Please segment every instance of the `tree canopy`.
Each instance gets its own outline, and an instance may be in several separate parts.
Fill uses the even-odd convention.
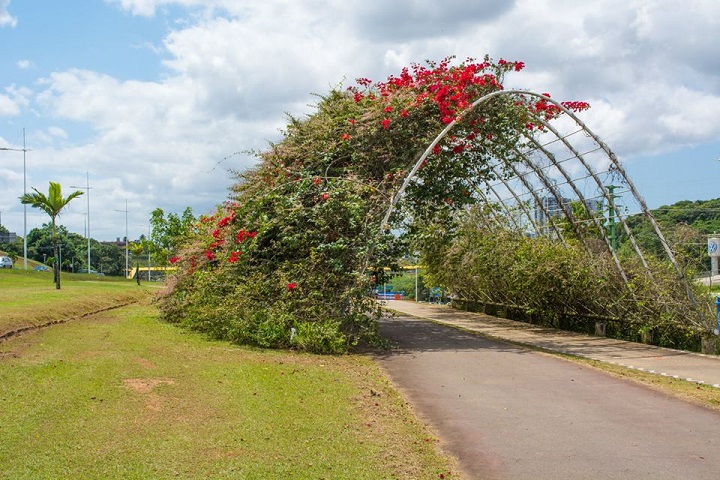
[[[59,258],[56,227],[56,220],[64,208],[75,198],[83,194],[81,191],[76,191],[63,198],[61,184],[51,181],[49,184],[48,196],[34,188],[33,189],[35,193],[25,193],[20,198],[21,204],[27,204],[34,208],[42,210],[50,216],[52,228],[52,236],[54,248],[54,258]],[[55,283],[57,289],[61,289],[60,278],[60,267],[59,262],[55,261],[54,266]]]

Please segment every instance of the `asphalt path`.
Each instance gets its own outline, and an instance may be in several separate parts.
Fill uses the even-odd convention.
[[[381,320],[381,333],[393,342],[393,349],[378,358],[382,366],[416,411],[437,433],[442,448],[459,459],[465,478],[495,479],[720,479],[720,414],[554,356],[409,316],[399,316]]]

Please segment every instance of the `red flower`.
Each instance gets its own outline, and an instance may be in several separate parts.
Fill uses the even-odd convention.
[[[390,119],[387,119],[387,118],[383,120],[382,121],[381,123],[384,129],[388,129],[390,123]]]
[[[231,254],[228,260],[230,263],[234,263],[237,262],[243,252],[239,251],[240,250],[231,252]]]
[[[322,178],[318,177],[315,177],[313,180],[313,184],[316,185],[320,185],[322,182]]]
[[[342,141],[346,141],[351,139],[351,136],[349,134],[345,133],[343,133],[340,138],[341,138]]]
[[[407,110],[403,109],[401,112],[401,117],[405,118],[409,116],[409,114]]]
[[[287,286],[287,290],[290,291],[294,290],[297,286],[297,284],[295,283],[288,283]]]
[[[254,238],[257,234],[255,231],[249,232],[243,229],[241,229],[237,234],[235,238],[236,243],[240,243],[244,241],[245,239],[250,238]]]
[[[323,201],[328,200],[330,196],[328,192],[323,192],[321,196],[321,198]]]
[[[215,254],[211,251],[206,251],[205,253],[206,257],[209,261],[213,261],[215,258]]]
[[[389,113],[393,111],[393,107],[392,106],[388,106],[384,108],[384,112]]]
[[[169,261],[171,264],[174,264],[180,260],[180,258],[176,256],[174,256],[170,258]]]
[[[354,126],[356,122],[355,119],[351,119],[353,118],[349,119],[348,118],[348,122],[352,125]]]

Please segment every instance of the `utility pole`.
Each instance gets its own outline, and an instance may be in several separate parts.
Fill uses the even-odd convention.
[[[128,233],[128,202],[126,197],[126,202],[125,210],[114,210],[120,212],[125,212],[125,224],[126,228],[125,239],[125,274],[127,279],[129,271],[129,253],[128,244],[129,240]]]
[[[91,187],[89,185],[89,172],[86,172],[86,187],[74,186],[69,187],[72,188],[79,188],[87,190],[87,217],[86,226],[87,248],[87,269],[89,274],[91,270],[91,254],[90,231],[90,191]]]
[[[23,195],[27,194],[26,169],[26,152],[28,151],[26,147],[26,141],[25,128],[23,128],[23,149],[18,149],[12,148],[0,147],[0,150],[5,151],[23,151]],[[24,270],[28,270],[27,263],[27,204],[23,204],[23,242],[24,250],[23,254],[24,258]]]

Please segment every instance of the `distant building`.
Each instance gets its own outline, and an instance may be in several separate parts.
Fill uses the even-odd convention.
[[[562,205],[558,203],[557,199],[553,196],[540,197],[540,204],[536,203],[534,211],[534,217],[536,225],[546,225],[550,219],[562,219],[565,215],[563,207],[567,207],[568,211],[573,200],[561,196]],[[596,217],[604,211],[604,201],[595,199],[586,199],[584,202],[589,214]]]
[[[534,217],[536,225],[544,225],[548,223],[550,219],[559,219],[565,216],[564,215],[562,204],[569,207],[571,200],[561,196],[562,206],[554,196],[546,196],[540,198],[540,203],[536,203],[534,211]]]

